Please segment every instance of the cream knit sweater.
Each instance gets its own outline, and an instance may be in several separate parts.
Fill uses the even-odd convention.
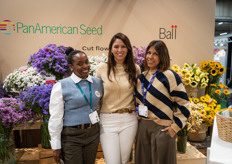
[[[116,64],[115,73],[115,77],[111,71],[110,78],[113,81],[109,81],[107,75],[107,64],[105,63],[101,63],[98,67],[97,71],[96,72],[96,77],[101,78],[103,82],[104,94],[103,98],[102,99],[101,113],[111,113],[119,109],[125,108],[129,108],[130,109],[135,110],[135,106],[133,94],[134,90],[133,86],[130,86],[129,79],[128,81],[128,76],[125,71],[123,65],[124,64]],[[139,66],[136,65],[136,76],[140,75],[140,70]]]

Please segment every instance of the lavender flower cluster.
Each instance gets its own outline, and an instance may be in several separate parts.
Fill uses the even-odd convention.
[[[43,115],[43,114],[47,115],[48,114],[49,106],[50,97],[52,88],[53,88],[53,84],[44,84],[46,85],[36,86],[32,87],[25,90],[25,92],[20,92],[20,100],[22,101],[35,112],[38,114]]]
[[[24,124],[24,126],[28,126],[28,122],[33,123],[35,122],[36,118],[36,114],[29,108],[25,107],[25,105],[20,101],[14,98],[1,98],[0,101],[0,119],[3,126],[7,128],[12,128],[18,125],[19,124]]]
[[[144,70],[144,65],[145,55],[147,47],[145,46],[141,48],[141,49],[135,46],[133,46],[134,58],[135,62],[139,67],[140,65],[141,72],[145,71]]]
[[[39,49],[38,52],[31,55],[27,64],[29,66],[36,67],[38,72],[39,72],[42,74],[46,75],[46,73],[49,73],[55,76],[57,81],[58,80],[61,79],[65,76],[65,78],[70,71],[70,69],[66,60],[66,56],[65,51],[67,47],[61,46],[63,45],[58,46],[55,44],[50,44],[41,49]]]

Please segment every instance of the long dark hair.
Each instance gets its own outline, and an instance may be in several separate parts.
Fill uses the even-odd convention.
[[[164,72],[164,71],[169,69],[170,67],[170,58],[168,50],[166,45],[163,41],[159,40],[154,40],[150,42],[146,50],[145,58],[144,62],[145,70],[149,70],[148,64],[147,64],[146,60],[146,56],[148,52],[148,51],[152,46],[157,51],[160,62],[158,66],[158,67],[160,70],[160,72]]]
[[[136,73],[136,69],[134,60],[133,55],[132,47],[130,41],[127,36],[121,33],[118,33],[114,35],[111,40],[109,46],[108,59],[107,63],[108,67],[107,76],[108,74],[108,78],[111,82],[110,75],[111,70],[113,71],[114,77],[115,75],[115,70],[116,62],[114,58],[114,57],[111,52],[113,44],[117,38],[118,39],[119,39],[123,41],[123,42],[126,46],[128,50],[127,55],[124,61],[124,67],[127,74],[128,74],[129,82],[132,85],[130,86],[136,87],[137,82]]]

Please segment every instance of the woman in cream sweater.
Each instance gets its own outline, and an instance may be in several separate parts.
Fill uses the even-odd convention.
[[[121,163],[124,164],[128,163],[134,139],[136,134],[137,128],[137,118],[135,112],[135,106],[133,94],[135,86],[136,88],[137,77],[140,73],[140,69],[134,62],[133,56],[132,47],[129,40],[125,35],[121,33],[116,33],[111,40],[109,47],[108,59],[107,63],[101,63],[97,69],[96,76],[102,79],[103,83],[104,93],[102,100],[101,112],[100,117],[100,139],[106,163],[109,164],[117,164]]]

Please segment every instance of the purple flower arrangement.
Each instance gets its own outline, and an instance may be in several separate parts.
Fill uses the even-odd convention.
[[[147,47],[145,46],[141,48],[141,49],[135,46],[133,46],[134,58],[135,62],[139,67],[140,65],[141,72],[145,71],[144,70],[144,65],[145,55]]]
[[[38,72],[45,75],[47,74],[51,74],[55,76],[56,78],[56,80],[62,79],[62,78],[67,76],[70,71],[70,69],[66,60],[66,56],[65,51],[67,47],[61,46],[63,45],[58,46],[55,44],[50,44],[41,49],[39,49],[38,52],[37,52],[30,56],[29,60],[27,64],[29,66],[36,67]]]
[[[10,153],[14,154],[12,153],[14,152],[13,148],[13,144],[11,140],[10,139],[11,132],[13,128],[20,124],[24,124],[24,126],[28,126],[28,124],[32,124],[35,122],[36,118],[36,114],[30,108],[26,107],[25,106],[22,102],[17,99],[13,98],[1,98],[0,101],[0,140],[1,138],[0,147],[0,162],[4,163],[4,161],[10,158]]]
[[[28,124],[28,120],[30,123],[35,121],[35,114],[30,108],[26,107],[25,108],[25,104],[18,100],[14,98],[1,98],[0,101],[0,114],[1,124],[6,127],[11,129],[12,128],[19,124],[24,124],[26,127]]]
[[[40,115],[48,115],[49,105],[50,97],[53,86],[52,84],[43,84],[45,85],[30,87],[32,88],[27,88],[24,92],[20,92],[20,100],[22,101],[35,112]]]

